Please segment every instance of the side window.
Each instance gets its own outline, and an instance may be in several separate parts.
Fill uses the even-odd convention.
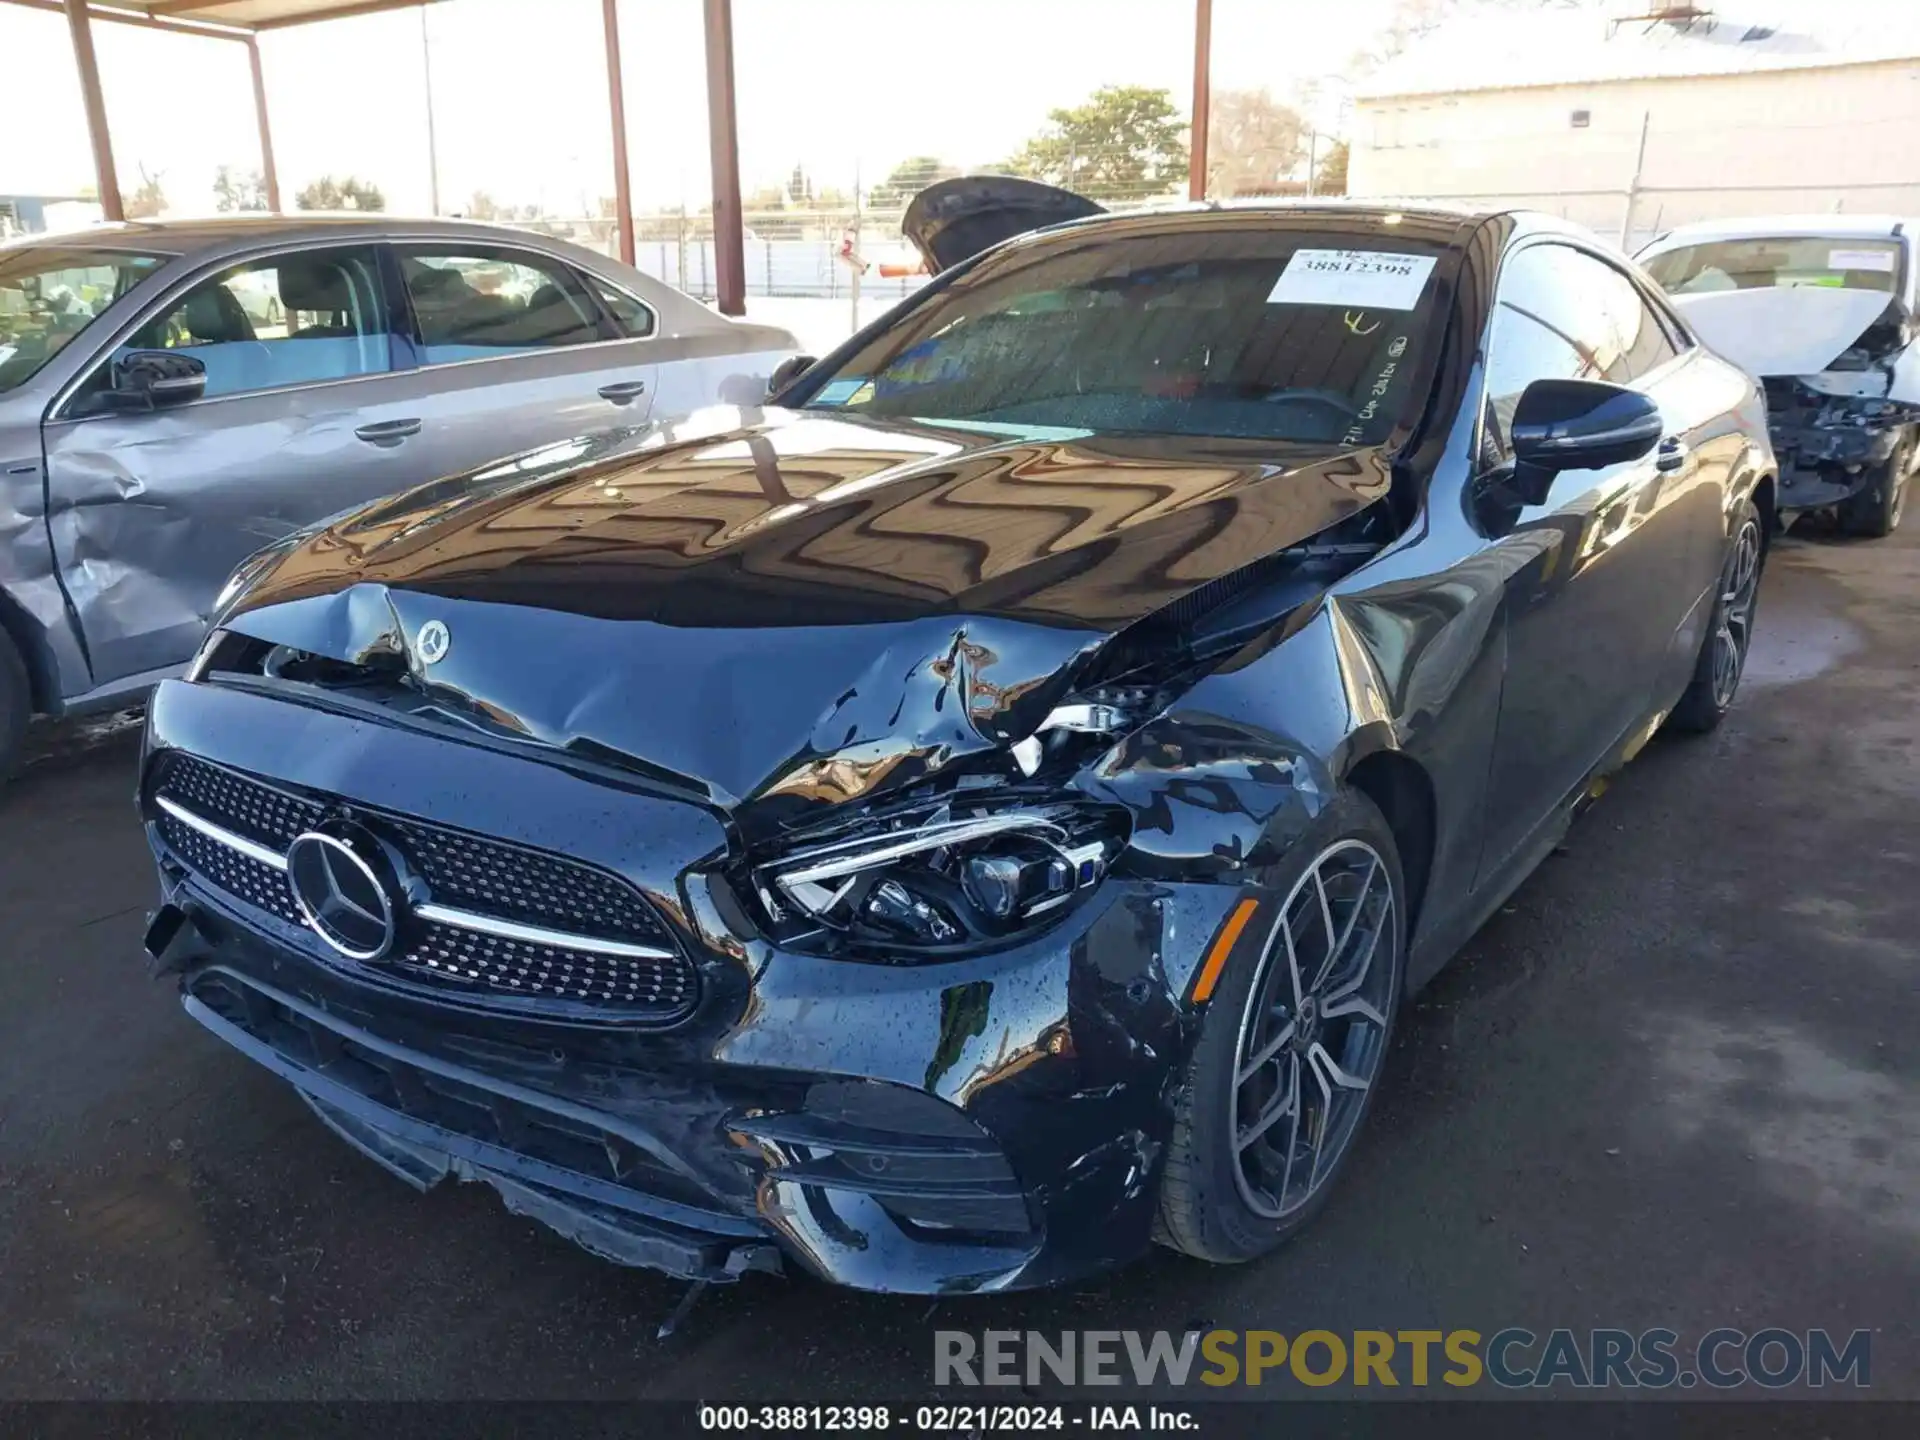
[[[1521,394],[1535,379],[1601,379],[1601,364],[1593,349],[1593,336],[1579,333],[1580,320],[1556,293],[1561,283],[1549,252],[1563,247],[1534,246],[1511,257],[1502,269],[1490,331],[1481,455],[1482,464],[1491,468],[1511,458],[1510,427]]]
[[[116,359],[133,349],[169,349],[196,356],[206,368],[206,396],[232,395],[386,372],[392,361],[386,302],[374,253],[364,248],[317,250],[253,262],[202,281],[149,320],[113,353]],[[89,393],[109,383],[106,366],[86,386]]]
[[[1502,272],[1490,344],[1483,463],[1500,464],[1511,454],[1508,436],[1513,412],[1526,385],[1539,378],[1594,379],[1629,385],[1679,353],[1664,326],[1625,274],[1598,259],[1565,245],[1533,246],[1513,256]]]
[[[626,338],[647,338],[655,332],[656,323],[653,311],[639,299],[598,276],[586,272],[584,279],[615,319]]]
[[[524,252],[483,248],[406,247],[397,252],[420,332],[423,363],[429,365],[586,344],[609,338],[575,275],[566,266]]]

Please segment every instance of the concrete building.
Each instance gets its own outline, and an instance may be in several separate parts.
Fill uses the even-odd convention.
[[[1920,0],[1633,0],[1585,9],[1470,14],[1434,31],[1370,77],[1357,92],[1348,189],[1353,195],[1438,197],[1539,207],[1636,243],[1674,224],[1753,213],[1860,211],[1920,214]]]

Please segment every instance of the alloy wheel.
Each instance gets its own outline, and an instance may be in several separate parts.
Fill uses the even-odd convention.
[[[1390,874],[1380,855],[1363,841],[1349,839],[1324,850],[1292,888],[1265,948],[1238,1030],[1230,1116],[1236,1182],[1243,1202],[1260,1216],[1278,1220],[1294,1213],[1318,1191],[1350,1144],[1383,1061],[1399,944]]]
[[[1762,545],[1758,524],[1750,519],[1741,527],[1723,585],[1712,659],[1713,698],[1716,706],[1723,710],[1733,702],[1750,645],[1759,578]]]

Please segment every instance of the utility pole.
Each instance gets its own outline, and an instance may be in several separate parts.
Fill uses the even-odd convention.
[[[1206,199],[1208,172],[1208,146],[1210,122],[1210,77],[1212,0],[1195,0],[1195,37],[1189,179],[1189,200],[1199,201]]]
[[[1626,203],[1619,236],[1619,247],[1624,250],[1629,247],[1635,207],[1642,180],[1650,125],[1650,109],[1644,112],[1635,167],[1626,192]]]
[[[441,212],[440,194],[435,127],[430,52],[428,40],[427,0],[422,0],[420,11],[423,71],[425,83],[426,117],[429,168],[431,213],[437,217]]]
[[[1317,194],[1317,148],[1318,134],[1317,129],[1310,128],[1308,132],[1309,143],[1308,168],[1306,183],[1306,194],[1310,199]]]

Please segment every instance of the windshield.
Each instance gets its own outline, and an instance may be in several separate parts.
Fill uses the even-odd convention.
[[[922,420],[1107,432],[1265,438],[1347,445],[1373,444],[1385,438],[1406,407],[1411,345],[1433,324],[1431,276],[1439,250],[1413,242],[1380,243],[1347,235],[1188,226],[1175,233],[1117,236],[1091,233],[1037,249],[1018,245],[992,257],[883,331],[836,369],[808,378],[800,392],[805,408]]]
[[[1644,260],[1644,268],[1671,294],[1808,286],[1894,293],[1899,280],[1900,246],[1897,240],[1841,237],[1741,238],[1677,248]]]
[[[0,393],[25,382],[122,295],[169,258],[159,255],[37,245],[14,250],[0,250]]]

